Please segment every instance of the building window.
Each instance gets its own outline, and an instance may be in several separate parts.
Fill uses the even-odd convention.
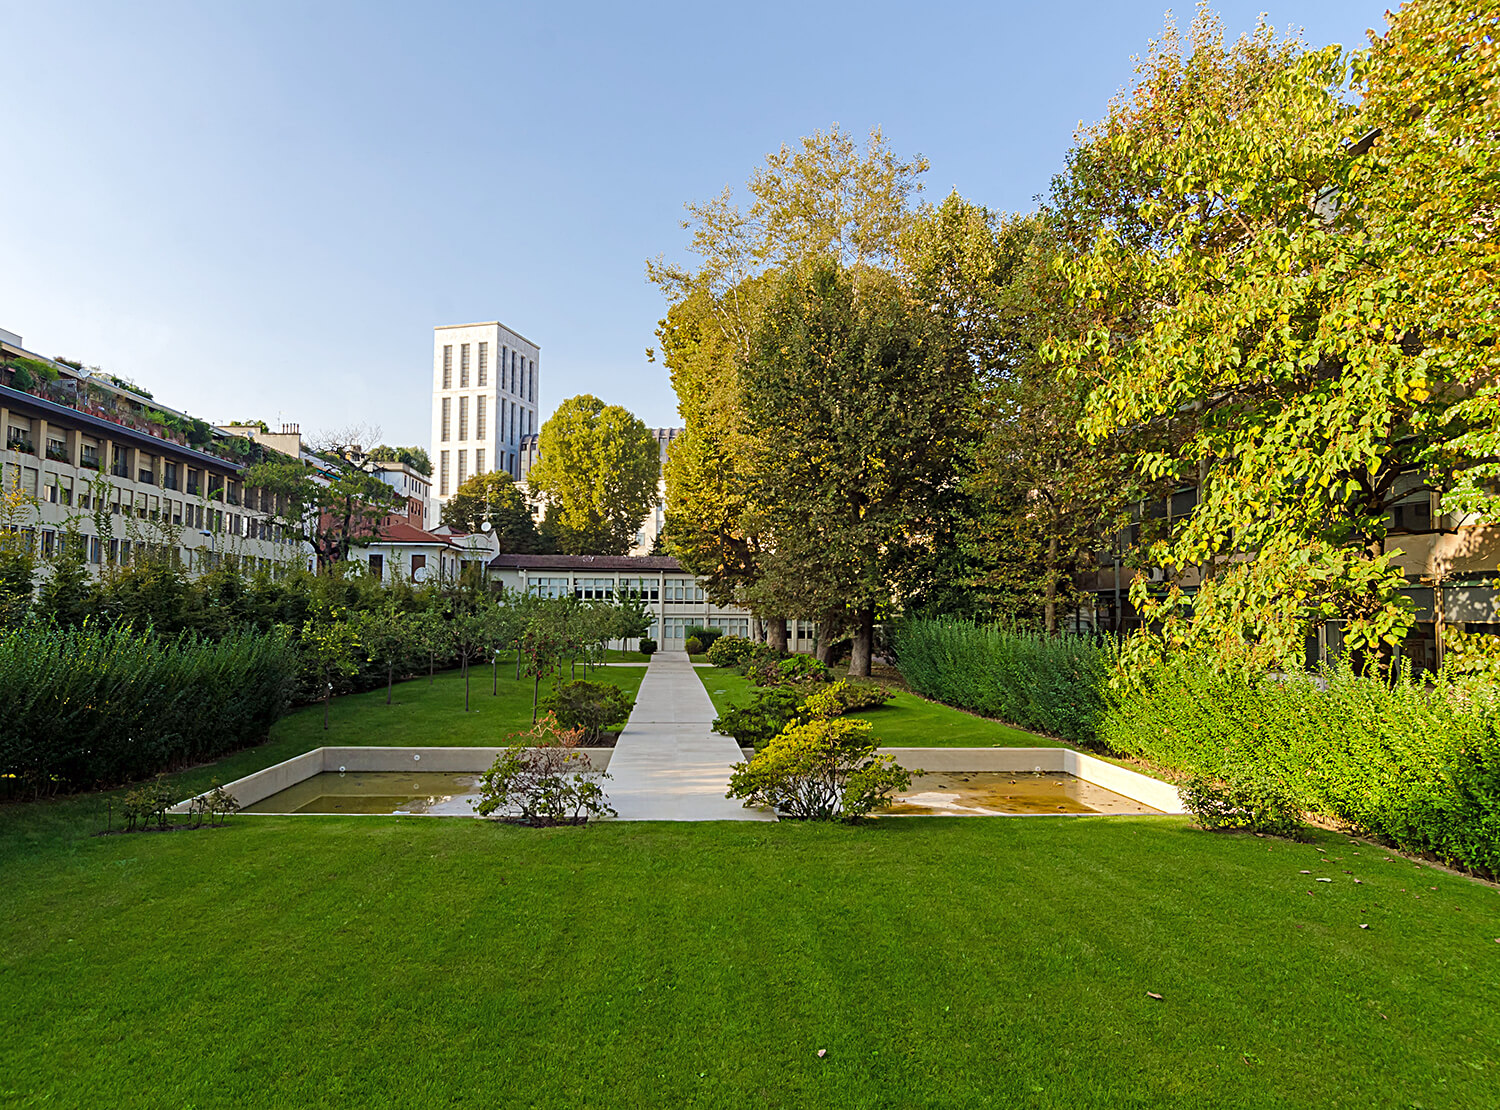
[[[575,598],[587,600],[614,600],[615,582],[613,578],[578,578],[575,584],[574,593]]]
[[[476,475],[485,473],[485,450],[481,448],[475,450],[475,471]]]
[[[440,496],[445,497],[449,494],[449,451],[444,450],[440,452]]]
[[[479,342],[478,347],[477,384],[481,387],[487,386],[487,362],[488,346],[487,342]]]
[[[420,553],[415,553],[411,555],[410,567],[414,577],[418,571],[425,570],[427,558],[426,554]]]
[[[470,358],[470,344],[461,344],[460,351],[460,388],[467,388],[469,384]]]
[[[508,365],[508,348],[502,344],[501,356],[497,365],[498,385],[503,389],[505,383]]]
[[[533,403],[536,401],[536,375],[535,364],[534,361],[530,363],[530,368],[528,373],[529,385],[529,395],[528,400]]]
[[[451,421],[451,399],[446,397],[441,399],[441,417],[440,442],[446,442],[450,441]]]
[[[468,396],[460,396],[458,400],[458,440],[462,442],[468,440]]]
[[[527,577],[527,592],[539,597],[553,599],[565,596],[570,592],[569,581],[567,577]]]
[[[511,404],[510,409],[510,440],[513,441],[517,438],[517,410],[515,406]]]
[[[383,580],[383,555],[378,553],[371,553],[369,556],[369,568],[372,575],[378,579]]]
[[[476,398],[476,433],[475,438],[482,441],[486,436],[486,408],[487,396],[481,395]],[[480,384],[483,385],[482,374]]]
[[[457,481],[459,486],[462,486],[467,476],[467,451],[463,449],[458,450],[458,458]]]
[[[519,477],[516,471],[515,456],[515,452],[510,452],[507,457],[508,461],[507,471],[514,477]]]
[[[442,389],[446,390],[452,388],[452,345],[445,345],[443,349],[442,382]]]

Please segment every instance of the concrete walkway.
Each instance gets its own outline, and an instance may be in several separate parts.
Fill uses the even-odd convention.
[[[725,798],[731,764],[744,758],[735,740],[711,732],[711,724],[717,713],[685,652],[657,652],[651,658],[628,723],[617,740],[608,768],[611,778],[602,784],[620,820],[774,820],[774,814],[744,808],[739,801]]]

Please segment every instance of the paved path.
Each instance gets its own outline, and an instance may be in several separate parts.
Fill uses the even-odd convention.
[[[739,801],[724,798],[732,764],[744,758],[735,740],[711,732],[711,724],[717,714],[687,655],[682,652],[657,652],[651,658],[628,723],[619,736],[608,767],[611,778],[603,783],[609,800],[622,820],[775,820],[772,814],[744,808]]]

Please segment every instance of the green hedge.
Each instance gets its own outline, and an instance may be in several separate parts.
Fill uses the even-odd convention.
[[[0,630],[0,774],[25,793],[49,793],[138,780],[174,766],[204,761],[261,740],[289,702],[298,674],[296,648],[282,633],[240,632],[211,643],[189,635],[172,641],[120,625],[105,629],[89,624],[67,630],[37,621]]]
[[[1429,686],[1404,673],[1391,682],[1357,675],[1345,664],[1311,676],[1271,676],[1218,671],[1200,659],[1178,657],[1162,663],[1117,695],[1099,730],[1100,738],[1116,751],[1181,771],[1228,781],[1268,780],[1308,810],[1332,816],[1405,850],[1429,853],[1447,862],[1489,875],[1500,875],[1500,701],[1493,686],[1442,679]]]
[[[913,690],[931,699],[1075,742],[1092,742],[1105,706],[1105,691],[1115,655],[1112,642],[1070,635],[1051,635],[1007,628],[978,626],[956,619],[907,619],[894,626],[891,639],[898,669]]]

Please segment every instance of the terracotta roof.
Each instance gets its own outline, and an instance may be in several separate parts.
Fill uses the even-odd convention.
[[[402,521],[398,521],[390,525],[382,528],[379,537],[372,543],[413,543],[457,546],[450,538],[436,535],[422,530]]]
[[[681,572],[683,568],[677,559],[669,556],[601,556],[578,555],[499,554],[488,564],[491,569],[538,569],[609,570],[638,572],[651,571]]]

